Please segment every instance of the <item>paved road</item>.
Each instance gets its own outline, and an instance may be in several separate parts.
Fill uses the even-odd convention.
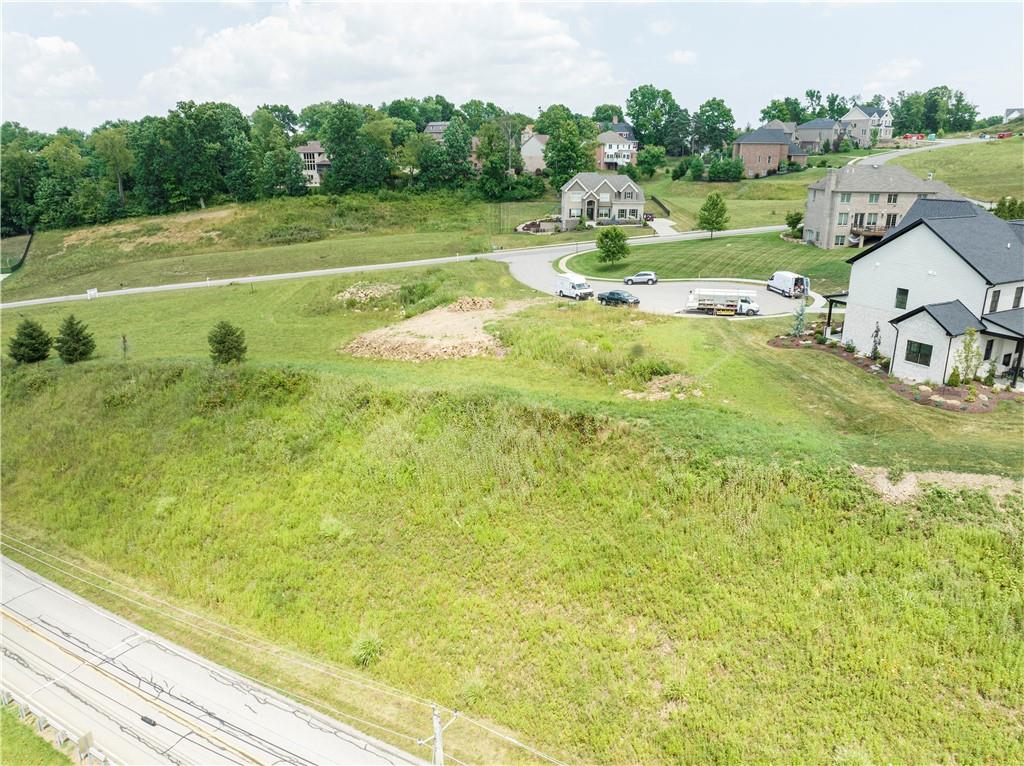
[[[388,764],[423,764],[422,761],[293,702],[88,603],[3,556],[2,563],[2,613],[0,681],[5,691],[34,709],[44,710],[76,736],[91,733],[94,746],[116,763],[133,764]]]
[[[309,271],[250,276],[101,291],[90,297],[86,293],[9,302],[0,304],[0,309],[98,299],[109,297],[221,286],[319,277],[351,273],[393,269],[458,262],[482,258],[508,262],[526,261],[537,264],[548,264],[548,278],[544,282],[543,291],[550,293],[555,271],[549,267],[551,262],[563,256],[592,249],[593,243],[573,243],[550,246],[495,251],[484,253],[390,263],[321,269]],[[705,238],[709,236],[706,232],[685,232],[671,235],[638,237],[630,240],[631,247],[657,243]],[[738,235],[784,231],[786,226],[768,226],[720,232],[718,236]]]

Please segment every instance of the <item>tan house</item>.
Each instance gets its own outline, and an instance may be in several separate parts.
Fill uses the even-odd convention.
[[[776,119],[774,119],[764,124],[764,128],[782,130],[786,135],[787,139],[792,142],[795,142],[795,136],[797,127],[795,122],[786,122]]]
[[[561,225],[563,231],[575,227],[581,219],[599,224],[619,223],[624,224],[639,224],[643,222],[645,198],[642,188],[625,175],[608,175],[592,172],[578,173],[561,187]]]
[[[831,170],[825,177],[809,185],[803,227],[803,240],[825,249],[872,244],[898,225],[916,200],[923,198],[964,199],[945,184],[932,180],[924,180],[896,165],[871,165],[860,163]]]
[[[596,168],[613,170],[626,165],[636,165],[639,142],[624,138],[622,134],[608,130],[597,135],[595,151]]]
[[[303,173],[306,179],[306,187],[320,187],[324,174],[331,168],[331,162],[327,157],[319,141],[312,140],[295,148],[303,159]]]
[[[893,117],[891,111],[886,108],[874,108],[854,106],[840,119],[841,128],[845,136],[851,139],[861,148],[867,148],[871,146],[873,132],[877,130],[877,143],[886,143],[892,141],[893,129]]]
[[[789,162],[806,165],[808,152],[791,142],[784,129],[761,127],[756,130],[737,138],[733,145],[733,159],[742,159],[745,175],[749,178],[758,178],[777,172],[780,166]]]
[[[536,175],[541,173],[547,168],[544,159],[544,151],[549,135],[534,133],[532,125],[528,125],[521,135],[521,155],[524,167],[524,172]]]
[[[795,142],[802,148],[810,152],[821,152],[823,147],[826,143],[830,145],[837,139],[841,137],[841,129],[839,121],[826,118],[816,118],[797,126]]]

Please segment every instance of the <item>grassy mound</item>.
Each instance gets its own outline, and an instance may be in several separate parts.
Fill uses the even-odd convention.
[[[1024,704],[1020,508],[1002,513],[980,494],[933,492],[909,509],[886,507],[839,462],[711,454],[663,439],[658,423],[585,405],[553,407],[474,388],[403,387],[278,366],[215,370],[204,364],[93,364],[4,370],[3,475],[5,529],[98,562],[143,586],[281,643],[294,646],[508,726],[533,743],[574,760],[593,762],[852,761],[1011,761],[1023,758],[1016,711]]]
[[[933,174],[935,179],[945,182],[957,191],[974,199],[993,202],[1005,196],[1024,198],[1024,138],[1015,137],[1007,139],[993,139],[988,141],[942,148],[896,158],[893,162],[922,177]]]

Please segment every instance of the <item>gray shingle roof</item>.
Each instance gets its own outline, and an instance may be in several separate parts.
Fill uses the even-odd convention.
[[[628,140],[636,140],[633,126],[627,123],[622,123],[613,122],[609,123],[603,123],[601,128],[617,133],[626,133]]]
[[[620,191],[628,185],[634,186],[638,191],[637,201],[644,201],[645,197],[641,186],[631,180],[628,176],[617,174],[611,175],[593,172],[586,172],[577,174],[561,187],[561,191],[564,191],[575,182],[580,182],[587,191],[592,191],[604,182],[608,182],[615,191]]]
[[[808,156],[808,151],[795,144],[790,141],[789,145],[789,155],[794,156]]]
[[[1020,336],[1024,337],[1024,307],[1014,309],[1006,310],[983,315],[982,319],[996,325],[1000,328],[1010,331]]]
[[[1024,245],[1018,233],[1019,228],[964,200],[918,199],[912,206],[902,221],[877,244],[863,251],[847,262],[852,263],[918,225],[925,225],[985,279],[991,284],[1024,281]]]
[[[831,129],[837,124],[837,121],[827,118],[815,118],[798,126],[797,130],[804,129],[812,130]]]
[[[882,117],[889,109],[882,107],[877,107],[869,108],[861,107],[862,111],[870,117]]]
[[[783,145],[787,145],[791,142],[785,131],[781,129],[776,129],[761,127],[736,139],[735,143],[779,144]]]
[[[924,180],[901,167],[894,165],[874,165],[859,163],[831,171],[823,178],[808,186],[809,189],[824,190],[828,188],[836,192],[903,193],[929,193],[940,194],[950,199],[962,199],[959,195],[942,182]],[[832,180],[832,186],[827,184]]]
[[[961,335],[968,329],[973,328],[979,331],[985,330],[984,326],[963,303],[957,300],[924,305],[891,320],[891,324],[895,325],[923,311],[927,312],[948,334],[954,337]]]

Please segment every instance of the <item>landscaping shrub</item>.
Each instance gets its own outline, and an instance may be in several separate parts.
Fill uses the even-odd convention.
[[[816,333],[814,337],[814,342],[820,345],[825,343],[826,341],[824,334],[820,333]]]
[[[241,363],[245,358],[247,350],[244,331],[226,321],[222,320],[211,330],[208,336],[211,360],[216,364]]]
[[[995,384],[996,371],[995,362],[990,362],[983,380],[984,385],[991,387]]]
[[[843,346],[845,350],[849,353],[856,353],[856,346],[852,341],[848,341]]]
[[[947,385],[954,388],[961,386],[961,378],[958,366],[954,366],[948,377]]]
[[[57,338],[54,344],[61,360],[67,364],[73,364],[90,358],[94,352],[96,344],[93,336],[88,330],[87,326],[75,318],[73,314],[69,314],[62,324]]]
[[[45,360],[49,355],[53,342],[51,337],[38,322],[30,319],[24,319],[17,327],[14,335],[9,342],[9,356],[17,363],[33,363]]]

